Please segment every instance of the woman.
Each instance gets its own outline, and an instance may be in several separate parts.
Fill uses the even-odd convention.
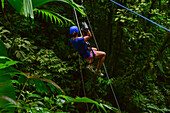
[[[106,53],[102,51],[97,51],[97,49],[96,48],[92,48],[93,51],[95,55],[95,59],[98,59],[98,63],[97,67],[95,71],[93,70],[91,62],[92,63],[94,59],[93,56],[93,54],[89,49],[87,46],[86,42],[85,41],[89,40],[91,37],[91,33],[88,29],[87,24],[85,24],[85,26],[83,30],[85,32],[87,32],[87,36],[83,36],[79,37],[78,38],[79,30],[77,26],[74,26],[70,27],[70,33],[72,36],[71,41],[75,48],[78,52],[81,57],[86,60],[89,60],[89,64],[88,68],[93,72],[95,72],[99,74],[101,76],[103,76],[103,73],[101,73],[101,67],[105,59]]]

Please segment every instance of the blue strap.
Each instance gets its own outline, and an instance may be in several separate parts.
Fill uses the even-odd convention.
[[[130,11],[134,13],[147,20],[160,27],[168,31],[169,33],[170,31],[170,30],[158,24],[147,18],[133,11],[122,5],[112,0],[109,0],[112,2]]]

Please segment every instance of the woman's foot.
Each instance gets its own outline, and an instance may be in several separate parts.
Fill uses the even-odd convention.
[[[93,66],[88,65],[87,67],[90,71],[94,73],[96,71],[93,70]]]
[[[101,70],[97,70],[96,68],[95,73],[100,76],[105,76],[103,75],[105,74],[101,73]]]

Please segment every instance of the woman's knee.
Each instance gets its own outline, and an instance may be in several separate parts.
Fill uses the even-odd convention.
[[[106,54],[106,53],[102,51],[96,51],[95,58],[101,58],[107,55]]]
[[[106,56],[106,52],[103,52],[103,56]]]
[[[93,50],[97,51],[97,48],[92,47],[92,51]]]

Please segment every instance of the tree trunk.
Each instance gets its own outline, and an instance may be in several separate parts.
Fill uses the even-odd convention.
[[[110,5],[109,8],[110,12],[108,14],[108,33],[107,37],[108,35],[107,42],[107,48],[108,54],[110,54],[112,43],[112,29],[113,23],[112,25],[113,12],[112,5]]]
[[[159,10],[160,8],[159,13],[160,13],[162,9],[161,4],[161,0],[159,0]]]
[[[169,11],[170,7],[170,2],[168,2],[168,6],[167,11],[168,9],[167,13],[168,11],[168,15],[170,15],[170,9]]]

